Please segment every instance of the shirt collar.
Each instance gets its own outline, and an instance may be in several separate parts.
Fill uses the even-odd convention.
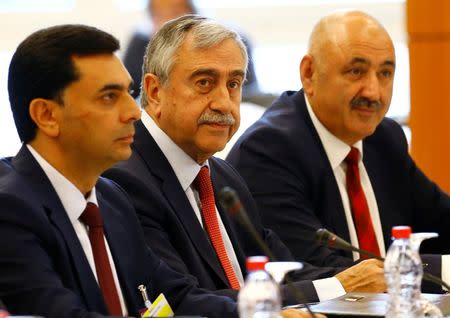
[[[72,224],[76,222],[84,210],[88,201],[98,205],[95,186],[90,192],[86,199],[79,189],[58,171],[39,154],[31,145],[27,144],[26,146],[45,173],[57,194]]]
[[[335,136],[321,123],[315,114],[310,104],[306,94],[304,94],[308,112],[310,116],[314,126],[318,134],[324,148],[333,170],[339,166],[343,161],[350,151],[351,147]],[[363,157],[363,145],[361,140],[357,142],[352,146],[359,150],[360,154],[360,161]]]
[[[209,166],[208,160],[202,165],[200,165],[189,156],[162,130],[158,126],[145,110],[142,113],[141,120],[144,125],[159,147],[169,162],[184,191],[188,189],[196,177],[203,165]]]

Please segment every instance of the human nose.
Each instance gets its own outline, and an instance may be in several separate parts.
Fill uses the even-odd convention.
[[[380,99],[380,82],[376,72],[369,72],[363,87],[362,95],[370,100],[375,101],[379,101]]]
[[[225,85],[220,85],[214,90],[211,99],[210,107],[212,111],[213,110],[226,114],[226,113],[230,113],[233,106],[233,101],[227,86]]]
[[[123,109],[121,113],[121,119],[122,121],[127,123],[129,122],[133,122],[139,120],[141,116],[141,112],[139,107],[135,100],[133,99],[131,95],[126,97],[126,101],[124,105]]]

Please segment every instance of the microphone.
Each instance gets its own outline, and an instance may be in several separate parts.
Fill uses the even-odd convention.
[[[218,197],[219,201],[224,208],[231,216],[235,218],[242,227],[247,230],[258,245],[263,251],[272,261],[276,261],[274,254],[264,241],[261,236],[257,231],[253,224],[250,220],[236,192],[231,187],[225,187],[219,192]],[[303,299],[306,299],[302,291],[294,286],[288,276],[286,276],[285,279],[287,285],[291,290],[295,296],[296,300],[300,303],[302,303]],[[303,305],[312,317],[314,318],[316,317],[310,308],[310,306],[305,302]]]
[[[369,256],[371,258],[375,258],[379,260],[384,261],[384,259],[379,256],[372,253],[368,251],[360,249],[346,241],[337,235],[323,228],[321,228],[316,231],[316,240],[322,245],[329,248],[341,250],[354,251],[359,253],[363,255]]]
[[[243,207],[239,198],[236,193],[232,188],[228,187],[224,187],[218,194],[219,201],[228,213],[230,215],[236,219],[240,225],[250,232],[252,237],[258,245],[269,258],[273,261],[275,261],[275,257],[273,253],[269,248],[260,235],[256,230],[254,226],[248,217],[248,215]]]
[[[341,238],[337,235],[327,230],[328,229],[321,228],[316,231],[316,239],[318,243],[326,247],[334,249],[350,251],[354,251],[359,253],[379,260],[384,261],[384,258],[381,257],[370,252],[356,247],[352,245],[348,242]],[[429,273],[423,272],[423,279],[431,282],[441,287],[444,287],[448,290],[450,290],[449,285],[440,278]]]

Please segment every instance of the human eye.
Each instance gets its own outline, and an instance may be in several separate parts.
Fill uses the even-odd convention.
[[[106,92],[100,96],[100,100],[104,103],[107,104],[111,104],[115,102],[119,97],[119,95],[118,93],[114,91],[109,91],[111,92]]]
[[[241,81],[237,80],[231,80],[228,84],[229,88],[232,89],[240,89],[241,87]]]
[[[389,69],[385,69],[383,70],[382,70],[379,72],[382,77],[385,78],[391,78],[393,75],[393,71]]]
[[[196,86],[199,92],[203,93],[207,93],[208,92],[212,89],[214,82],[212,79],[208,78],[199,78],[195,83]]]
[[[363,72],[361,68],[357,67],[353,67],[348,70],[348,73],[353,76],[360,76]]]
[[[197,81],[197,84],[198,86],[203,88],[208,87],[211,85],[211,80],[207,79],[201,79]]]

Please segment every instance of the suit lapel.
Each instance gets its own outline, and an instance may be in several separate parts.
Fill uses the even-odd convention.
[[[398,211],[389,211],[393,204],[389,204],[389,200],[387,196],[391,193],[389,188],[390,186],[390,180],[386,180],[386,177],[391,177],[386,173],[387,169],[380,163],[384,163],[386,160],[382,156],[382,152],[378,151],[371,147],[370,143],[363,141],[364,153],[363,161],[373,189],[379,212],[384,241],[385,247],[388,248],[391,238],[391,228],[395,225],[404,223],[404,218],[403,216],[397,219]]]
[[[310,131],[311,143],[317,145],[310,147],[312,152],[316,148],[318,152],[315,154],[310,154],[316,159],[316,165],[320,167],[318,171],[323,172],[323,178],[324,182],[321,186],[320,192],[322,192],[324,197],[328,199],[326,203],[325,211],[331,211],[324,217],[328,218],[325,223],[329,230],[335,233],[349,242],[350,237],[344,209],[341,197],[335,176],[322,143],[309,114],[307,108],[303,91],[303,89],[293,97],[296,99],[293,107],[298,107],[300,120],[304,120],[306,126]],[[351,255],[348,251],[344,254]]]
[[[87,304],[88,308],[97,309],[101,310],[102,313],[107,314],[107,310],[101,292],[88,262],[77,235],[67,215],[58,212],[63,210],[62,206],[58,201],[58,205],[49,208],[49,217],[54,226],[59,232],[64,239],[67,246],[76,275],[80,285],[83,296]]]
[[[43,203],[43,206],[48,215],[49,220],[63,239],[67,249],[66,251],[70,258],[73,268],[75,278],[81,289],[82,296],[87,305],[88,309],[97,311],[101,313],[107,314],[107,310],[100,290],[72,224],[64,209],[60,200],[53,187],[42,169],[28,150],[25,145],[21,149],[13,161],[13,165],[17,172],[29,180],[34,189],[36,196],[40,198]]]
[[[242,248],[234,228],[233,224],[227,211],[224,210],[218,199],[218,192],[225,187],[230,185],[229,183],[218,175],[216,167],[218,164],[216,159],[213,156],[209,161],[211,169],[211,177],[214,190],[214,194],[217,208],[222,221],[225,227],[227,233],[232,243],[234,251],[238,260],[241,269],[246,269],[246,256]],[[243,270],[243,275],[245,272]]]
[[[198,253],[224,283],[228,286],[228,282],[218,260],[215,252],[208,238],[206,233],[201,226],[180,183],[168,161],[152,137],[145,128],[140,120],[136,125],[136,137],[134,145],[134,149],[139,153],[145,162],[148,168],[154,175],[158,177],[161,183],[161,190],[168,203],[179,218],[190,238]]]
[[[135,286],[129,285],[136,280],[131,278],[137,273],[132,272],[135,267],[136,258],[132,257],[125,257],[130,254],[130,249],[135,248],[130,240],[130,233],[128,233],[123,225],[126,221],[122,219],[121,212],[113,208],[108,202],[104,200],[100,191],[97,191],[97,197],[104,224],[104,232],[113,258],[123,295],[126,301],[128,310],[130,314],[137,314],[134,309],[142,307],[142,304],[137,304],[136,297],[139,293],[137,288],[138,284]],[[145,251],[142,251],[142,255],[145,255]]]

